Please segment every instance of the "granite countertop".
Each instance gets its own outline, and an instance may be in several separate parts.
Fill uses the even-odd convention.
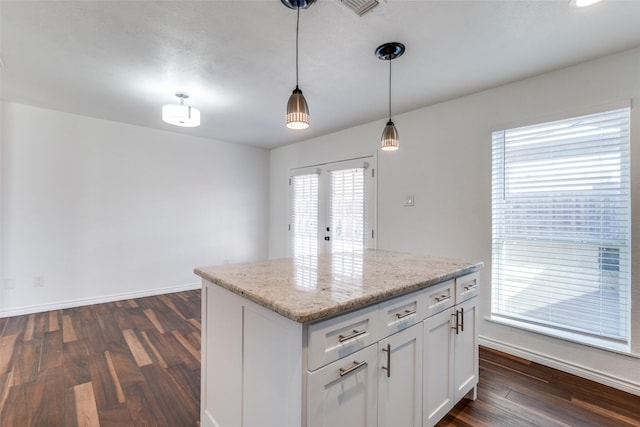
[[[279,259],[249,263],[196,268],[195,273],[205,279],[274,311],[292,320],[302,323],[315,321],[359,308],[479,270],[483,266],[483,262],[469,262],[464,260],[423,256],[379,250],[367,250],[362,253],[342,253]]]

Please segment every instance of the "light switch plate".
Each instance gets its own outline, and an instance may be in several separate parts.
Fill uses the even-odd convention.
[[[404,199],[404,206],[414,206],[414,196],[412,195],[406,195]]]

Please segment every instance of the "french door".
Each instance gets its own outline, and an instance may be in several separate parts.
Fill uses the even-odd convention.
[[[293,256],[315,255],[323,253],[340,252],[360,252],[366,249],[375,247],[375,171],[373,167],[373,157],[331,163],[292,170],[290,177],[290,190],[289,253]]]

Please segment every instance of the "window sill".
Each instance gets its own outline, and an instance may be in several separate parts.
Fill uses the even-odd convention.
[[[632,353],[629,343],[590,336],[568,331],[542,326],[494,315],[486,318],[487,321],[520,329],[539,334],[583,345],[617,353],[627,356],[640,357],[640,355]]]

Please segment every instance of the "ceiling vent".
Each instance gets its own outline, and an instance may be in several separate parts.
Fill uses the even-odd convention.
[[[354,11],[357,15],[361,16],[368,12],[372,10],[379,5],[379,1],[375,0],[341,0],[341,3],[346,6],[350,9]]]

